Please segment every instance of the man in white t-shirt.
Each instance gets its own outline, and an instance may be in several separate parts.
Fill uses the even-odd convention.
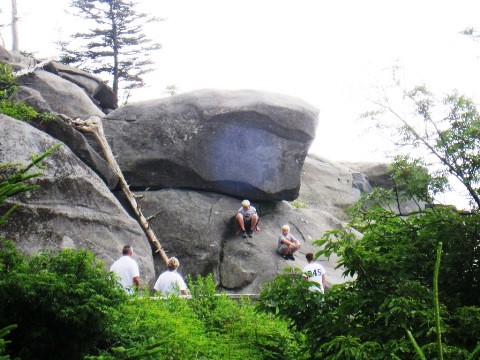
[[[120,283],[124,289],[128,293],[134,293],[134,290],[138,289],[140,283],[139,276],[139,268],[137,263],[133,258],[133,249],[131,245],[127,245],[123,247],[122,255],[124,255],[119,259],[111,266],[110,271],[114,272],[120,279]]]
[[[179,266],[179,262],[177,258],[171,257],[167,263],[167,271],[163,272],[159,277],[154,286],[154,290],[161,291],[163,296],[167,296],[172,293],[175,293],[183,295],[189,295],[188,289],[181,275],[176,271]]]
[[[304,279],[310,282],[317,283],[309,287],[309,290],[314,291],[319,291],[324,293],[325,285],[325,277],[326,271],[323,266],[317,263],[313,262],[314,257],[313,253],[307,253],[306,258],[308,263],[303,269]]]

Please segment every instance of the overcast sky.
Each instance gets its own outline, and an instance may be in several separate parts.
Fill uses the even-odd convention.
[[[149,87],[134,93],[131,101],[164,97],[165,86],[173,84],[181,92],[204,88],[229,89],[256,89],[282,93],[298,97],[320,109],[319,125],[316,138],[311,151],[332,160],[368,161],[385,159],[383,137],[378,133],[366,135],[367,124],[357,120],[360,113],[373,108],[369,100],[375,97],[374,86],[385,81],[390,75],[389,69],[396,64],[401,65],[408,84],[425,83],[440,95],[456,88],[475,99],[478,95],[477,87],[480,77],[480,45],[458,33],[467,26],[480,26],[480,1],[466,0],[447,1],[439,0],[392,1],[388,0],[353,0],[335,1],[313,0],[139,0],[139,9],[166,19],[146,29],[149,36],[164,47],[155,55],[156,71],[146,77]],[[81,24],[62,12],[68,8],[68,0],[17,0],[19,12],[22,18],[19,24],[20,49],[36,53],[40,58],[58,55],[53,41],[79,30]],[[6,46],[10,46],[10,33],[5,28],[2,33]],[[2,4],[4,16],[9,14],[10,0]]]

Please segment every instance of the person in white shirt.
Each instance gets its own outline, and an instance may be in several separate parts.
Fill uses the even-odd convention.
[[[252,238],[255,230],[259,230],[258,226],[259,218],[255,207],[251,206],[249,200],[242,200],[242,207],[237,211],[236,218],[237,223],[242,233],[242,237],[244,238],[248,237]]]
[[[167,296],[172,293],[175,293],[183,295],[188,295],[189,293],[187,286],[181,275],[176,271],[179,266],[179,262],[177,258],[171,257],[167,263],[167,271],[163,272],[159,277],[154,285],[154,289],[162,292],[163,296]]]
[[[301,244],[293,235],[289,233],[290,229],[289,225],[284,225],[282,228],[282,232],[279,236],[277,242],[277,252],[286,260],[295,260],[294,253],[299,250]]]
[[[110,271],[114,272],[120,279],[120,283],[126,292],[131,294],[138,289],[140,283],[139,276],[139,268],[137,263],[133,258],[133,248],[129,245],[124,245],[122,253],[123,256],[119,259],[111,266]]]
[[[325,277],[326,271],[324,267],[320,264],[313,262],[314,257],[313,253],[307,253],[306,258],[308,263],[303,269],[304,279],[310,282],[314,282],[316,284],[309,287],[309,291],[319,291],[324,293],[325,285]]]

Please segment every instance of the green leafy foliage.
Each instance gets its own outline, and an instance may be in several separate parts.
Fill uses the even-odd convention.
[[[478,149],[480,145],[480,115],[473,100],[456,92],[446,96],[442,100],[438,100],[424,85],[415,87],[411,90],[403,89],[394,69],[394,88],[399,90],[404,106],[412,109],[410,115],[406,115],[393,107],[383,90],[384,97],[374,102],[380,110],[369,112],[367,116],[376,121],[379,126],[393,128],[396,136],[395,142],[398,146],[400,151],[413,151],[421,154],[436,171],[438,175],[455,177],[467,191],[472,207],[479,210],[480,206],[479,186],[480,182],[480,158]]]
[[[9,100],[10,96],[18,89],[17,80],[12,68],[10,65],[0,64],[0,90],[2,94],[0,97],[0,113],[4,114],[16,119],[24,121],[30,121],[34,119],[39,119],[45,121],[52,119],[55,115],[48,113],[39,113],[32,107],[20,102],[13,102]]]
[[[261,292],[262,308],[291,321],[293,326],[306,334],[312,359],[411,359],[417,356],[408,334],[414,339],[426,358],[438,358],[439,352],[449,359],[465,359],[476,352],[480,323],[477,312],[480,307],[480,245],[480,214],[476,212],[459,212],[449,206],[432,206],[424,210],[420,202],[431,203],[433,189],[443,186],[441,181],[435,185],[436,179],[426,176],[423,166],[403,160],[391,167],[394,188],[390,190],[378,189],[364,196],[352,209],[350,226],[364,234],[359,238],[348,227],[327,232],[323,238],[315,242],[321,249],[317,254],[328,257],[334,253],[339,256],[338,266],[343,267],[345,275],[354,278],[350,282],[332,287],[320,302],[311,301],[301,278],[290,273],[278,277]],[[442,273],[437,277],[438,289],[431,285],[435,267],[437,246],[443,242]],[[418,210],[409,214],[401,214],[398,207],[389,205],[413,199],[418,202]],[[436,295],[438,307],[434,305]]]
[[[29,256],[22,255],[15,248],[13,243],[3,240],[0,244],[0,314],[0,327],[15,323],[17,327],[9,337],[12,342],[9,347],[10,354],[26,359],[32,358],[53,359],[81,359],[84,355],[100,346],[105,346],[110,341],[115,309],[121,304],[125,297],[124,292],[116,286],[112,274],[104,271],[103,264],[95,259],[91,252],[84,250],[65,250],[59,253],[47,252]]]
[[[40,115],[36,110],[29,106],[21,103],[8,101],[9,100],[0,101],[0,112],[13,118],[24,121],[31,121],[31,120],[39,117]]]
[[[148,296],[134,299],[124,304],[114,327],[117,339],[113,349],[88,359],[128,359],[137,357],[145,359],[304,359],[303,338],[300,334],[290,331],[284,321],[278,320],[267,314],[256,312],[254,306],[247,302],[236,302],[215,292],[215,282],[211,275],[205,278],[199,277],[188,283],[192,294],[191,299],[174,296],[166,298],[152,298]]]
[[[0,329],[0,360],[9,360],[10,356],[9,355],[5,355],[7,345],[12,341],[5,340],[5,337],[8,336],[11,331],[17,327],[16,325],[10,325]]]
[[[14,74],[13,75],[13,70],[12,66],[4,64],[0,64],[0,83],[1,99],[5,100],[9,98],[18,88],[16,78]]]

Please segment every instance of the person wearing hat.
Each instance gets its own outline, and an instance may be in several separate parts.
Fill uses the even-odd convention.
[[[163,296],[167,296],[172,293],[176,293],[180,295],[187,295],[189,294],[187,286],[184,280],[181,275],[177,271],[179,266],[179,262],[177,258],[171,257],[167,263],[167,270],[161,274],[154,285],[154,289],[162,292]]]
[[[293,253],[297,251],[301,245],[299,241],[295,237],[289,233],[291,228],[287,225],[282,226],[282,232],[278,239],[277,248],[277,252],[286,260],[295,260]]]
[[[247,237],[253,238],[253,233],[257,226],[259,219],[255,207],[251,206],[249,200],[242,200],[242,207],[238,211],[236,215],[236,220],[241,230],[243,239]]]

